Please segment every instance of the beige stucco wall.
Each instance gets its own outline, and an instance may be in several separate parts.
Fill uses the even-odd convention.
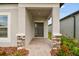
[[[60,14],[59,15],[60,11],[60,7],[53,7],[52,10],[52,37],[57,35],[61,35],[60,32],[60,24],[59,20]]]
[[[19,3],[19,6],[22,7],[49,7],[47,8],[52,7],[59,7],[61,5],[58,3]]]
[[[31,18],[31,16],[26,8],[26,44],[27,46],[29,42],[30,44],[30,42],[34,36],[33,34],[35,33],[33,31],[34,27],[33,29],[34,25],[33,22]]]
[[[19,25],[18,33],[20,34],[22,34],[20,33],[25,34],[26,39],[25,40],[25,45],[27,46],[30,42],[34,36],[34,26],[33,22],[31,18],[31,14],[28,12],[27,8],[23,7],[19,7],[18,10],[19,10],[18,13],[18,23],[19,21],[18,27]]]
[[[0,48],[2,45],[2,47],[15,46],[16,46],[16,36],[18,29],[18,24],[17,26],[18,22],[18,13],[17,4],[12,4],[8,5],[10,4],[4,4],[6,5],[2,4],[1,6],[0,4],[0,12],[6,12],[11,13],[11,20],[10,18],[11,24],[10,25],[11,33],[10,31],[11,37],[10,36],[11,40],[10,38],[11,42],[0,42]]]
[[[25,26],[26,22],[26,17],[25,19],[26,15],[26,9],[22,7],[20,7],[22,8],[18,7],[18,25],[17,23],[18,27],[18,33],[20,34],[22,34],[20,33],[25,34],[26,28],[26,24]]]
[[[44,38],[48,38],[48,20],[45,20],[44,23]]]

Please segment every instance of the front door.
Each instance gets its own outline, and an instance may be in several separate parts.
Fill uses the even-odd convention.
[[[35,22],[35,37],[43,37],[44,35],[44,24],[42,23]]]

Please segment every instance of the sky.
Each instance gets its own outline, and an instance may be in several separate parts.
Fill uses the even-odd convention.
[[[60,19],[74,12],[79,10],[79,3],[64,3],[64,4],[60,9]],[[51,24],[51,18],[48,22],[48,24]]]
[[[74,12],[79,10],[79,3],[65,3],[60,9],[60,19]]]

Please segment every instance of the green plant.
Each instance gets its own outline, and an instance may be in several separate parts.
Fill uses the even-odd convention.
[[[75,39],[71,39],[63,36],[61,38],[61,48],[59,52],[56,54],[59,56],[73,56],[71,55],[79,56],[79,46],[78,48],[79,41]]]
[[[21,56],[23,55],[19,52],[17,51],[13,54],[10,55],[17,56]]]
[[[78,47],[74,47],[72,50],[72,51],[75,56],[79,56],[79,48]]]
[[[21,49],[17,50],[14,54],[11,55],[16,56],[25,56],[29,54],[29,51],[25,49]]]
[[[48,37],[51,41],[52,37],[52,33],[50,32],[48,32]]]
[[[68,46],[67,46],[63,44],[62,46],[61,44],[61,48],[57,54],[59,56],[69,56],[73,55]]]

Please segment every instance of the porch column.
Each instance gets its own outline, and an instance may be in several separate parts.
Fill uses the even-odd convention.
[[[59,13],[59,7],[53,7],[52,10],[52,38],[53,48],[60,48],[60,35],[61,37],[60,30],[60,24],[59,19],[59,15],[60,11]]]
[[[19,7],[18,10],[18,21],[19,25],[18,32],[21,33],[25,34],[25,29],[26,25],[25,27],[26,18],[25,15],[26,17],[25,13],[26,15],[26,11],[25,7]]]
[[[26,15],[26,11],[25,7],[18,7],[18,24],[17,22],[18,27],[17,40],[17,45],[18,49],[20,47],[25,47],[25,38],[26,28],[25,23],[26,25],[25,21],[26,23],[26,19],[25,15],[26,17],[25,13]]]

